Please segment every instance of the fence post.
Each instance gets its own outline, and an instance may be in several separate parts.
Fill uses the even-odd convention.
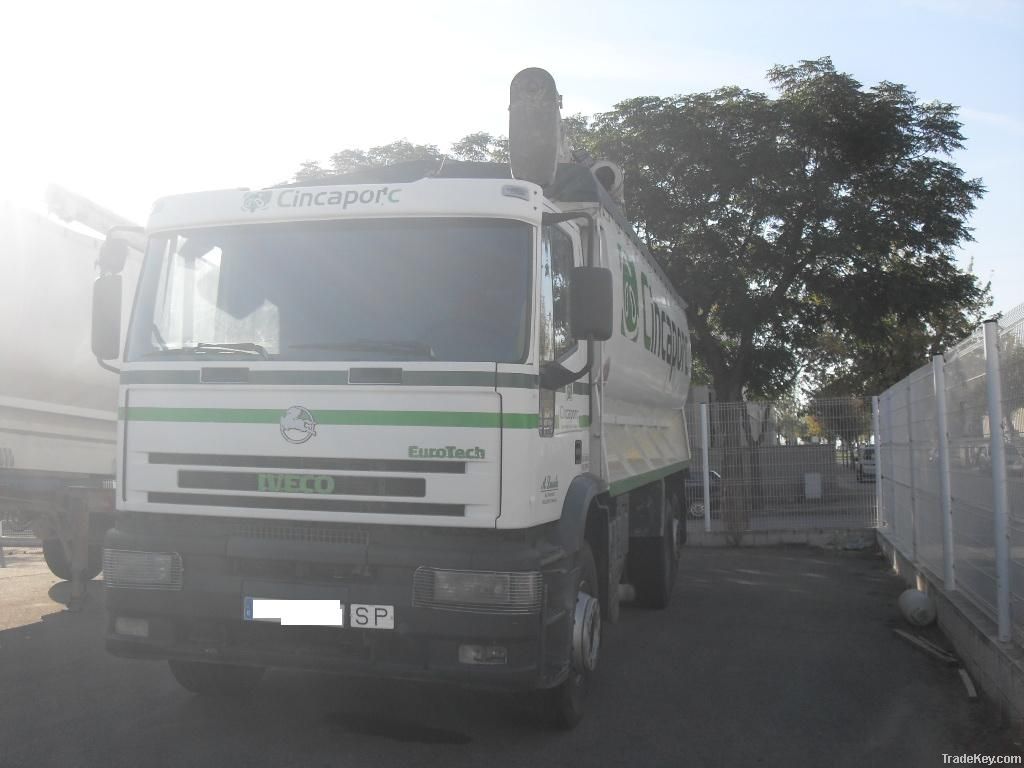
[[[709,428],[708,403],[700,403],[703,474],[704,517],[704,529],[706,533],[711,531],[710,473],[709,466]]]
[[[944,376],[944,359],[942,355],[935,355],[932,359],[933,377],[937,423],[937,441],[940,478],[940,496],[943,532],[943,544],[944,566],[943,576],[945,590],[950,591],[956,590],[955,573],[955,561],[951,496],[950,468],[948,438],[947,406]]]
[[[880,400],[877,395],[872,398],[872,430],[874,435],[875,455],[875,468],[876,504],[875,527],[879,527],[882,521],[882,480],[881,443],[882,443],[880,431]]]
[[[889,501],[887,506],[889,514],[890,537],[895,547],[899,535],[898,518],[896,511],[894,478],[890,478],[888,485],[882,492],[888,491]],[[885,421],[888,435],[889,452],[895,455],[893,436],[892,405],[893,387],[887,393],[883,393],[883,400],[886,411]],[[895,475],[895,463],[893,463],[892,470]],[[889,461],[894,462],[893,456]]]
[[[907,439],[907,454],[909,469],[911,538],[911,558],[914,565],[918,566],[917,545],[917,488],[914,467],[914,436],[911,385],[908,379],[906,387]]]
[[[994,505],[993,514],[995,559],[997,580],[996,601],[998,624],[998,638],[1000,642],[1010,642],[1009,546],[1007,482],[1003,429],[1002,398],[999,357],[999,329],[998,320],[992,319],[984,322],[984,334],[990,443],[990,459],[992,470]]]

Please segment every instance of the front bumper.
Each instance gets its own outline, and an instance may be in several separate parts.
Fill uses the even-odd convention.
[[[518,532],[417,529],[389,526],[346,526],[290,522],[242,521],[206,517],[124,514],[105,540],[107,548],[180,553],[183,564],[183,582],[180,592],[107,587],[108,614],[107,649],[115,655],[136,658],[170,658],[337,671],[346,674],[456,682],[482,687],[525,689],[554,686],[567,675],[571,611],[575,601],[573,561],[554,541],[553,531],[541,528]],[[545,583],[541,611],[527,614],[488,613],[420,607],[413,604],[413,573],[419,567],[497,571],[541,571]],[[284,599],[331,599],[346,604],[394,605],[395,630],[289,626],[242,620],[245,597]],[[466,664],[458,661],[461,644],[500,645],[508,650],[504,664]],[[119,618],[147,619],[149,631],[145,638],[117,634],[114,623]]]

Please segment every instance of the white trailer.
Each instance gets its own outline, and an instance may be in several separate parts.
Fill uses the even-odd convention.
[[[99,367],[90,347],[89,322],[92,284],[102,241],[40,214],[4,202],[0,206],[0,251],[3,255],[4,276],[0,283],[0,444],[0,519],[30,524],[42,542],[46,560],[53,573],[62,579],[91,578],[100,572],[102,536],[113,523],[113,487],[116,462],[117,376]],[[50,200],[66,218],[120,226],[125,221],[62,189],[50,188]],[[71,566],[78,547],[78,568]],[[137,275],[138,263],[127,268]]]
[[[241,691],[255,685],[266,666],[301,666],[359,674],[445,680],[498,688],[535,690],[556,723],[576,724],[599,657],[602,620],[617,621],[620,596],[631,593],[652,608],[668,606],[685,532],[682,503],[689,456],[684,409],[690,374],[690,348],[684,307],[662,270],[636,237],[609,191],[622,181],[611,168],[563,162],[555,84],[544,70],[525,70],[512,83],[510,166],[484,163],[413,164],[255,191],[225,190],[158,200],[147,226],[148,244],[121,373],[116,526],[106,538],[107,648],[120,656],[168,659],[178,682],[197,693]],[[97,285],[97,295],[117,294],[118,241],[108,240],[104,262],[114,265]],[[115,355],[117,324],[98,314],[97,352]]]

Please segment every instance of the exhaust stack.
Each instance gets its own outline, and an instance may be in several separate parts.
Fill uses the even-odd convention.
[[[513,176],[518,179],[535,183],[545,188],[554,181],[559,160],[570,160],[563,146],[562,128],[560,115],[561,97],[558,93],[554,79],[546,70],[538,68],[528,68],[519,72],[513,79],[510,86],[509,151]]]

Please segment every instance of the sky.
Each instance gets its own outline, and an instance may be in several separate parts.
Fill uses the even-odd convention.
[[[988,191],[971,218],[975,239],[957,254],[962,264],[993,285],[993,311],[1004,311],[1024,301],[1024,248],[1016,230],[1024,216],[1024,0],[927,0],[654,2],[647,0],[576,3],[525,0],[504,4],[472,2],[249,2],[23,2],[5,7],[0,44],[0,197],[28,207],[41,207],[46,184],[54,181],[142,224],[158,196],[207,189],[267,186],[290,178],[303,160],[325,160],[341,149],[370,147],[401,138],[442,147],[475,130],[507,134],[508,84],[515,72],[530,65],[551,70],[564,97],[564,114],[602,112],[628,97],[699,92],[731,84],[770,93],[765,74],[771,66],[831,55],[836,67],[869,87],[884,80],[906,84],[923,101],[937,100],[958,105],[967,145],[953,157],[969,177],[982,177]]]

